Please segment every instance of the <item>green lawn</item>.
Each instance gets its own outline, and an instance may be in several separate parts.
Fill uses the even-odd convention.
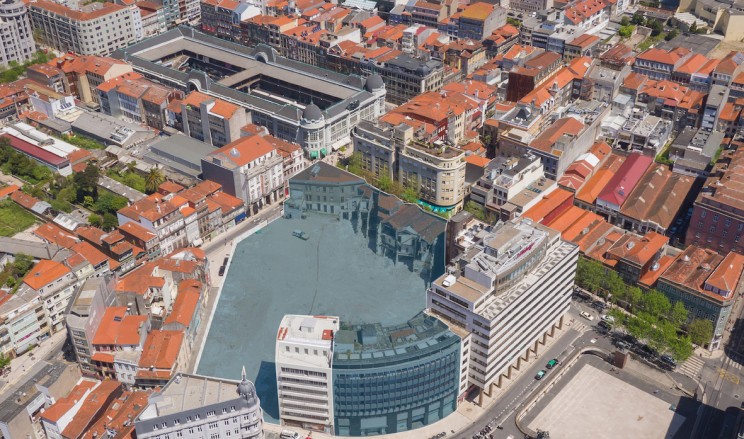
[[[11,200],[5,200],[0,203],[0,236],[9,237],[27,229],[36,222],[36,218],[32,214],[28,212]]]

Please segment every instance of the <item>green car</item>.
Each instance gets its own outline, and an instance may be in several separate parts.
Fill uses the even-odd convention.
[[[536,380],[540,380],[546,375],[546,371],[545,370],[541,370],[536,374],[535,378]]]
[[[554,367],[558,365],[558,360],[556,359],[552,359],[546,364],[546,368],[548,369],[552,369]]]

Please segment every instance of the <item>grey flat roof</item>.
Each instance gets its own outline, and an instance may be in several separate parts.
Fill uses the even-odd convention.
[[[159,394],[160,398],[155,402],[157,409],[157,415],[160,417],[200,408],[222,402],[238,399],[237,388],[239,381],[184,374],[180,374],[180,379],[170,381]],[[137,419],[149,419],[148,415],[144,413]]]
[[[133,203],[146,197],[146,195],[107,176],[103,175],[99,178],[98,185],[116,194],[126,198]]]
[[[6,423],[11,421],[17,417],[21,412],[25,411],[28,404],[35,399],[40,392],[36,386],[38,385],[48,388],[56,382],[67,367],[66,363],[41,361],[35,363],[32,367],[31,373],[27,374],[28,378],[25,382],[19,384],[3,392],[3,396],[5,399],[0,402],[0,422]]]
[[[72,124],[73,128],[103,140],[104,139],[109,143],[117,143],[121,145],[128,145],[137,140],[136,133],[141,132],[148,132],[149,130],[138,125],[124,121],[114,117],[101,113],[96,113],[85,111]],[[130,135],[121,141],[114,140],[110,137],[117,131],[122,129],[127,129],[132,131]]]
[[[0,252],[4,253],[15,254],[23,253],[38,259],[51,259],[61,249],[57,245],[6,237],[0,237]]]
[[[149,145],[149,150],[143,157],[149,161],[159,163],[187,176],[192,177],[197,177],[201,172],[201,159],[217,149],[210,145],[182,134],[177,134],[172,136],[162,137],[153,143]]]

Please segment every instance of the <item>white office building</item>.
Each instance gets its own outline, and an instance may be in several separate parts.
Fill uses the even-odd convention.
[[[215,439],[219,438],[242,439],[263,439],[263,412],[253,383],[247,380],[244,368],[241,381],[237,381],[178,373],[158,392],[153,393],[149,398],[147,407],[135,420],[136,435],[138,439],[165,438],[193,439]]]
[[[501,224],[474,249],[466,253],[443,275],[433,283],[427,294],[427,308],[449,324],[463,328],[471,334],[471,344],[468,354],[468,387],[477,387],[490,394],[493,385],[500,386],[504,377],[511,378],[511,370],[520,368],[522,361],[528,359],[555,329],[561,327],[564,316],[569,309],[578,255],[578,247],[560,239],[559,233],[541,225],[533,224],[529,219]]]
[[[12,62],[22,63],[30,59],[34,54],[36,50],[36,46],[34,41],[27,8],[23,2],[18,0],[2,0],[0,3],[0,67],[5,68]]]
[[[333,402],[332,367],[334,334],[339,330],[339,317],[320,317],[297,315],[285,315],[277,332],[276,352],[275,356],[279,410],[282,425],[293,426],[306,429],[323,431],[330,434],[334,434],[333,421],[334,417]]]

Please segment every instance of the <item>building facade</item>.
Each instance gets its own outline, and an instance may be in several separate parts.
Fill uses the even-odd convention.
[[[21,64],[30,59],[34,54],[36,50],[36,46],[33,37],[28,10],[26,6],[22,1],[16,0],[4,0],[0,5],[0,67],[7,67],[11,61]]]

